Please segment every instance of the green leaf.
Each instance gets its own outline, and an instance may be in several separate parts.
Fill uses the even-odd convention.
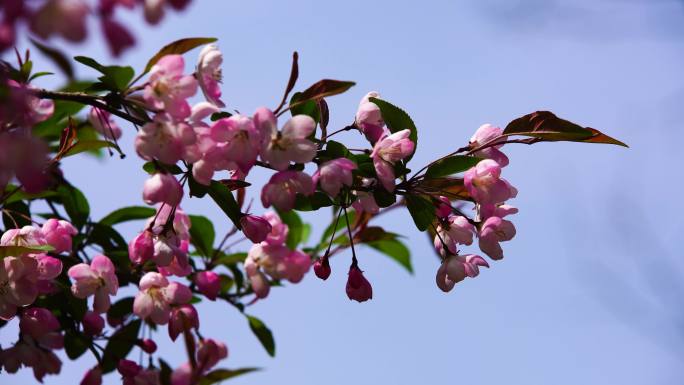
[[[290,100],[290,112],[292,116],[299,115],[305,115],[310,116],[317,124],[320,120],[320,111],[317,102],[314,100],[302,100],[302,93],[297,92],[293,94]]]
[[[402,109],[386,101],[376,98],[370,97],[369,101],[377,105],[380,109],[382,117],[390,131],[393,133],[406,129],[410,129],[410,134],[409,138],[414,144],[414,152],[405,159],[406,164],[412,158],[416,148],[417,148],[417,129],[411,117]]]
[[[373,194],[374,198],[379,207],[383,208],[388,207],[396,203],[396,195],[387,191],[384,188],[381,187],[374,189]]]
[[[59,198],[71,220],[72,224],[79,229],[83,227],[89,217],[90,211],[89,203],[83,193],[78,189],[73,186],[65,184],[63,184],[58,187],[57,191]]]
[[[311,86],[301,93],[301,100],[321,99],[326,97],[343,93],[355,85],[355,82],[347,81],[342,81],[330,79],[323,79],[311,85]]]
[[[100,220],[99,223],[110,226],[127,221],[147,219],[154,216],[156,212],[153,208],[141,206],[128,206],[116,210],[110,213]]]
[[[215,238],[215,231],[212,222],[204,216],[190,215],[191,226],[189,230],[192,243],[199,252],[206,256],[211,256],[213,249],[213,245]]]
[[[188,174],[189,175],[188,180],[189,189],[191,197],[195,197],[202,198],[207,194],[209,190],[209,186],[204,185],[196,181],[192,175]]]
[[[43,199],[44,198],[56,196],[57,194],[55,191],[47,190],[37,193],[27,193],[22,190],[18,190],[17,192],[13,193],[10,197],[5,200],[5,206],[9,205],[8,204],[20,201],[27,200]],[[10,191],[14,190],[17,186],[9,184],[5,189],[5,191]]]
[[[39,253],[53,251],[54,247],[47,245],[42,245],[40,246],[32,246],[28,247],[22,246],[0,246],[0,259],[4,258],[8,256],[15,256],[23,254],[32,253]]]
[[[127,316],[133,312],[134,297],[126,297],[119,300],[112,305],[107,312],[107,316],[114,319],[123,320]]]
[[[148,62],[142,74],[148,73],[157,62],[164,56],[172,54],[182,54],[191,50],[199,46],[211,43],[218,40],[215,38],[186,38],[177,40],[165,46],[152,57]]]
[[[251,330],[258,339],[267,352],[271,357],[275,356],[275,344],[272,333],[261,320],[253,316],[246,315]]]
[[[214,264],[229,265],[234,265],[238,263],[242,263],[247,257],[247,253],[243,252],[229,254],[219,253],[219,257],[214,260]]]
[[[559,118],[551,112],[547,111],[537,111],[511,121],[506,127],[503,133],[504,136],[518,135],[534,137],[542,139],[546,141],[569,141],[611,144],[628,147],[625,143],[606,135],[595,129],[588,127],[582,127],[567,120]]]
[[[313,211],[317,210],[322,207],[330,207],[333,203],[327,194],[319,191],[309,196],[305,196],[301,194],[296,194],[295,206],[294,208],[299,211]]]
[[[82,152],[89,151],[98,150],[104,148],[111,147],[113,148],[117,146],[113,143],[106,140],[80,140],[65,153],[64,157],[75,155]]]
[[[11,203],[6,204],[1,208],[3,208],[2,215],[3,223],[6,229],[31,225],[31,216],[30,209],[27,203],[20,201],[16,201]]]
[[[409,212],[411,215],[417,228],[421,231],[425,231],[433,221],[435,217],[435,209],[432,203],[428,200],[420,196],[412,195],[406,195],[406,202]]]
[[[113,371],[120,359],[125,358],[132,349],[138,336],[142,321],[137,319],[120,329],[111,336],[102,356],[102,363],[101,368],[104,374]]]
[[[241,229],[240,223],[241,211],[232,193],[228,189],[227,187],[220,183],[212,180],[209,190],[209,194],[211,197],[230,219],[237,228]]]
[[[410,258],[410,253],[407,247],[403,243],[396,239],[387,239],[375,241],[365,243],[371,247],[388,256],[397,262],[406,269],[409,273],[413,274],[413,270]]]
[[[145,171],[149,174],[153,174],[158,172],[162,170],[175,175],[182,174],[183,170],[176,165],[167,165],[160,162],[149,161],[149,162],[144,163],[142,167],[144,171]]]
[[[39,72],[35,73],[28,79],[29,81],[30,82],[38,78],[45,76],[54,75],[54,73],[46,71],[41,71],[43,72]]]
[[[436,162],[427,169],[425,176],[429,178],[434,178],[446,176],[466,171],[477,164],[482,159],[477,157],[457,155],[455,155],[440,160]]]
[[[220,112],[213,113],[210,117],[210,120],[213,122],[217,121],[224,118],[228,118],[232,116],[232,114],[228,112],[224,111],[220,111]]]
[[[123,91],[127,89],[129,84],[135,75],[133,68],[129,66],[104,66],[91,58],[83,56],[77,56],[73,58],[80,63],[90,67],[98,71],[104,75],[98,78],[108,89],[116,91]]]
[[[286,243],[289,248],[293,250],[299,245],[303,238],[304,225],[301,219],[297,213],[293,209],[287,212],[283,212],[277,209],[278,214],[281,219],[288,227],[288,234]]]
[[[74,73],[73,68],[70,61],[64,53],[59,50],[41,43],[33,39],[29,39],[38,50],[44,55],[53,61],[62,72],[70,79],[74,79]]]
[[[64,348],[67,355],[69,359],[74,360],[81,356],[87,350],[90,343],[85,337],[78,333],[71,330],[67,330],[64,336]]]
[[[209,385],[213,384],[248,373],[261,370],[260,368],[241,368],[239,369],[216,369],[210,372],[203,376],[200,380],[199,385]]]

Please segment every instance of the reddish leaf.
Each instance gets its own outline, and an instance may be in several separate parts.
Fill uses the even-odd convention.
[[[430,195],[440,195],[445,196],[451,200],[464,200],[473,201],[466,189],[462,178],[454,178],[447,177],[443,178],[423,179],[418,184],[418,189],[427,193]]]

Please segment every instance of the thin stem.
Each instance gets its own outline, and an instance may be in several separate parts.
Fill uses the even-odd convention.
[[[31,90],[34,95],[42,99],[62,100],[75,102],[92,106],[109,112],[121,118],[138,125],[144,125],[146,122],[109,106],[109,105],[101,101],[99,96],[95,96],[84,93],[77,93],[65,92],[51,91],[43,89]]]
[[[325,254],[324,255],[325,258],[327,258],[330,252],[337,229],[338,223],[342,212],[342,208],[341,207],[338,211],[331,236],[330,242]],[[345,217],[346,215],[346,210],[345,212]]]
[[[353,237],[348,217],[347,212],[346,206],[342,206],[345,214],[345,219],[348,232],[352,253],[352,266],[356,266],[358,265],[358,261],[355,252]]]

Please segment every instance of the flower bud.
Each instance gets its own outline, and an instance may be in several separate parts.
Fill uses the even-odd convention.
[[[104,327],[104,319],[98,314],[89,310],[84,316],[82,321],[84,333],[91,336],[99,335]]]
[[[64,220],[59,220],[52,218],[46,221],[41,227],[41,231],[47,243],[55,248],[54,253],[60,253],[70,251],[72,247],[72,237],[78,233],[77,229],[70,223]]]
[[[359,302],[363,302],[372,298],[372,287],[369,281],[363,276],[363,272],[353,263],[349,271],[347,284],[346,285],[346,292],[350,300],[355,300]]]
[[[133,361],[125,359],[121,359],[118,363],[117,368],[118,372],[124,377],[133,377],[140,373],[142,367],[137,364]]]
[[[148,260],[152,259],[154,252],[154,243],[153,236],[152,232],[145,230],[136,236],[128,245],[129,257],[131,261],[137,264],[142,264]]]
[[[322,257],[315,261],[313,268],[315,275],[319,278],[323,280],[327,280],[331,273],[331,269],[329,263],[328,257]]]
[[[262,217],[257,216],[248,214],[241,217],[240,222],[244,235],[254,243],[259,243],[265,240],[270,233],[272,229],[272,227],[268,220]]]
[[[165,203],[171,206],[177,206],[181,201],[183,194],[183,188],[173,175],[164,173],[156,173],[145,181],[143,189],[143,200],[148,204]]]
[[[155,342],[151,339],[143,339],[138,341],[138,346],[145,352],[149,354],[153,354],[157,349],[157,346]]]
[[[196,274],[194,282],[197,286],[198,290],[209,299],[213,301],[215,300],[221,288],[220,276],[212,271],[203,271]]]
[[[85,374],[81,382],[80,381],[80,385],[101,385],[102,383],[102,373],[98,366],[88,370]]]
[[[199,327],[199,320],[198,315],[195,309],[192,305],[186,304],[178,307],[173,310],[169,321],[168,332],[171,339],[175,341],[179,334],[185,331],[187,331],[193,328],[198,329]]]
[[[208,370],[217,364],[219,360],[227,358],[228,352],[226,345],[222,342],[211,339],[203,339],[197,352],[198,363],[204,370]]]
[[[442,196],[439,197],[440,202],[437,206],[436,209],[436,213],[437,217],[442,218],[447,218],[451,213],[452,215],[452,209],[450,200],[446,197]]]
[[[34,307],[26,310],[22,313],[19,326],[21,332],[37,339],[48,333],[60,329],[60,323],[50,310],[38,307]]]

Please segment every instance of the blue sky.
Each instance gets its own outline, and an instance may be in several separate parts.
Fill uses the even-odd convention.
[[[682,228],[680,137],[684,83],[682,76],[684,3],[677,1],[504,1],[360,1],[330,2],[293,0],[289,1],[194,1],[186,13],[170,15],[155,29],[145,27],[140,15],[122,14],[135,27],[139,45],[120,60],[139,69],[161,45],[184,36],[216,36],[224,53],[224,96],[230,108],[249,113],[261,105],[276,106],[287,78],[292,50],[300,53],[300,89],[323,77],[357,81],[349,93],[330,99],[332,127],[341,127],[351,121],[359,99],[371,89],[410,112],[419,129],[419,145],[413,164],[420,165],[462,146],[479,125],[487,122],[503,126],[515,117],[544,108],[584,125],[595,127],[630,144],[631,148],[565,143],[505,147],[512,162],[503,175],[521,191],[512,203],[521,209],[513,219],[519,234],[505,245],[506,258],[444,295],[433,282],[438,263],[424,235],[415,230],[407,213],[394,211],[381,221],[388,229],[407,235],[416,272],[412,277],[393,262],[366,248],[358,256],[374,289],[374,300],[361,304],[350,302],[343,291],[349,255],[334,259],[332,278],[323,283],[310,274],[302,283],[273,290],[267,300],[250,307],[276,334],[277,357],[269,358],[249,331],[245,319],[226,304],[202,304],[201,332],[227,342],[231,354],[224,367],[260,366],[264,371],[234,380],[235,384],[291,383],[308,384],[401,384],[457,382],[477,384],[677,384],[682,375],[682,263],[676,259]],[[91,198],[95,218],[123,205],[141,204],[140,192],[145,176],[131,146],[134,130],[127,126],[123,141],[128,158],[97,160],[70,159],[64,162],[65,174]],[[186,211],[215,219],[219,233],[228,229],[228,222],[210,201],[185,200]],[[86,355],[76,363],[65,362],[62,376],[46,378],[46,384],[72,384],[93,361]],[[72,52],[108,61],[108,54],[99,40],[72,48]],[[182,346],[172,344],[161,334],[162,349],[176,365],[184,360]],[[314,240],[326,219],[307,217],[314,225]],[[19,383],[31,383],[33,377],[26,371],[14,378]],[[1,342],[13,340],[9,327],[0,332]],[[361,138],[350,132],[344,139],[361,146]],[[256,172],[249,180],[258,183],[268,175]],[[186,56],[194,64],[196,51]],[[112,375],[104,383],[118,383]]]

